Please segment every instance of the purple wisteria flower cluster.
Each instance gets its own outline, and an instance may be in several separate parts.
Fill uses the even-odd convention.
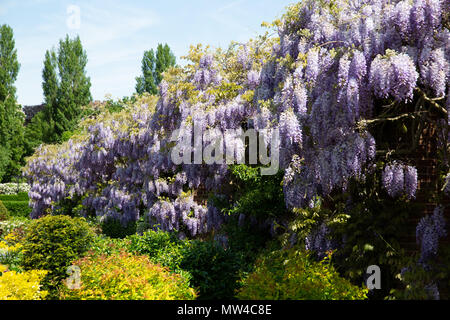
[[[416,240],[418,245],[420,245],[420,257],[418,261],[418,265],[426,270],[430,269],[429,263],[431,259],[435,258],[437,256],[439,245],[439,240],[447,235],[446,224],[444,216],[444,206],[439,206],[435,208],[434,213],[421,219],[416,229]],[[440,300],[440,296],[439,289],[436,282],[431,282],[424,288],[430,298],[434,300]]]
[[[383,186],[386,190],[389,195],[394,198],[402,195],[406,195],[410,199],[415,198],[418,184],[418,175],[416,167],[408,166],[394,161],[394,163],[387,165],[384,170],[382,176],[382,180]]]
[[[416,238],[417,242],[420,246],[421,250],[421,255],[419,261],[420,264],[425,265],[427,264],[428,260],[436,256],[438,251],[439,243],[439,239],[447,235],[446,226],[446,222],[444,216],[444,206],[437,206],[432,215],[422,218],[418,225],[416,229]]]
[[[316,195],[325,195],[337,188],[345,189],[349,178],[364,178],[364,171],[368,168],[375,155],[376,142],[370,134],[357,126],[361,120],[370,119],[374,112],[375,99],[390,99],[399,103],[407,103],[412,100],[416,87],[420,86],[432,96],[441,97],[445,92],[449,77],[450,33],[442,24],[442,17],[445,1],[340,1],[324,4],[317,1],[305,1],[297,7],[298,14],[283,18],[279,28],[280,46],[274,46],[274,54],[279,62],[267,64],[261,71],[261,84],[257,97],[264,98],[272,95],[278,111],[271,114],[266,122],[269,127],[286,120],[280,116],[289,108],[298,118],[297,128],[301,133],[301,150],[295,150],[296,145],[291,147],[292,153],[285,152],[290,168],[285,180],[285,190],[286,202],[289,207],[307,206],[311,198]],[[385,185],[392,197],[404,192],[410,198],[414,198],[417,186],[417,170],[410,166],[394,172],[385,172]],[[290,65],[284,60],[293,57],[298,57],[296,62]],[[292,155],[299,155],[303,161],[297,165]]]

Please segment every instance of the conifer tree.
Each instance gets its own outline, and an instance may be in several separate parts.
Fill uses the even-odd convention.
[[[7,25],[2,25],[0,28],[0,181],[9,181],[20,172],[20,163],[22,159],[23,149],[23,129],[24,115],[20,106],[17,102],[16,91],[14,84],[17,78],[20,67],[17,57],[17,51],[15,48],[15,42],[12,28]]]

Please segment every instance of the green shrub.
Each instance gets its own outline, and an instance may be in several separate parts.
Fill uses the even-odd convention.
[[[113,218],[109,218],[102,222],[101,225],[102,233],[107,236],[111,238],[116,238],[121,239],[134,234],[136,233],[136,223],[135,221],[131,221],[127,224],[126,225],[122,224],[119,220]]]
[[[150,230],[152,230],[152,226],[150,222],[149,221],[148,217],[147,217],[144,215],[140,217],[140,218],[136,223],[136,233],[140,235],[141,235],[147,231]]]
[[[20,217],[29,217],[32,210],[29,206],[29,202],[27,201],[3,201],[3,202],[5,206],[8,210],[10,212],[11,216]]]
[[[50,271],[45,279],[46,288],[52,291],[60,285],[62,279],[67,277],[66,272],[72,261],[78,258],[88,250],[93,238],[93,233],[84,218],[73,218],[66,216],[46,216],[42,218],[34,221],[30,225],[24,240],[23,255],[23,266],[25,270],[37,269]]]
[[[347,300],[366,299],[368,290],[353,285],[347,280],[339,276],[339,275],[327,259],[320,262],[314,261],[305,251],[294,249],[274,251],[261,257],[256,264],[255,269],[248,277],[243,280],[243,287],[237,292],[237,298],[243,300]]]
[[[232,299],[238,284],[239,274],[242,263],[242,257],[230,249],[226,250],[216,242],[211,241],[189,240],[179,240],[175,234],[159,231],[147,231],[142,236],[134,235],[127,238],[130,241],[128,250],[142,255],[147,255],[152,262],[167,267],[171,270],[181,274],[190,279],[191,285],[200,291],[198,299]]]
[[[137,235],[134,235],[127,237],[128,242],[128,251],[142,255],[147,255],[153,263],[156,263],[169,268],[170,270],[183,273],[183,271],[180,267],[184,252],[183,249],[190,245],[188,240],[183,241],[178,239],[175,234],[166,232],[149,230],[141,236]]]
[[[4,205],[2,201],[0,199],[0,221],[5,221],[9,219],[9,213],[7,209]]]
[[[222,299],[232,299],[238,283],[241,260],[239,256],[231,250],[225,250],[219,243],[210,241],[203,241],[195,240],[182,249],[183,255],[182,259],[180,263],[180,268],[190,273],[192,277],[191,285],[199,290],[199,299],[217,300]]]
[[[89,254],[92,255],[110,255],[119,253],[124,250],[128,249],[129,240],[120,239],[116,239],[110,238],[104,235],[96,235],[90,247]]]
[[[125,252],[108,256],[106,255],[100,255],[88,256],[73,263],[80,268],[81,274],[81,278],[80,289],[72,290],[63,285],[60,292],[60,298],[70,300],[190,300],[195,299],[196,295],[194,290],[190,288],[188,280],[177,274],[170,273],[169,269],[153,264],[146,256],[134,256]]]
[[[214,205],[230,215],[238,216],[242,214],[262,220],[276,216],[282,216],[289,213],[286,208],[282,184],[284,173],[280,170],[276,175],[270,176],[261,176],[260,167],[252,167],[245,165],[234,165],[230,167],[232,183],[234,187],[233,195],[223,203],[218,199],[214,199]]]
[[[28,193],[24,192],[21,192],[23,193],[8,195],[4,195],[0,194],[0,201],[29,201]]]

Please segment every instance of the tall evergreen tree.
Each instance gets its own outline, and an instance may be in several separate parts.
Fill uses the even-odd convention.
[[[163,77],[162,74],[169,68],[176,65],[176,59],[173,53],[171,52],[170,48],[166,43],[164,46],[160,44],[157,46],[156,55],[153,49],[149,51],[145,51],[142,61],[142,76],[136,78],[137,83],[136,86],[136,92],[140,94],[147,92],[153,94],[157,94],[158,90],[157,88]]]
[[[57,71],[58,67],[57,58],[55,51],[47,51],[45,56],[43,73],[42,74],[44,81],[42,85],[44,96],[44,101],[46,106],[43,111],[39,114],[39,117],[35,117],[36,121],[31,123],[32,127],[29,128],[39,132],[40,137],[35,137],[42,141],[46,140],[47,142],[56,141],[58,137],[54,129],[55,127],[55,118],[53,114],[58,107],[58,88],[59,84]],[[38,128],[32,128],[36,126]]]
[[[142,61],[142,66],[141,68],[142,72],[142,76],[136,78],[137,83],[136,86],[136,92],[140,94],[147,92],[153,94],[157,94],[157,83],[155,77],[155,55],[153,49],[149,51],[145,51]]]
[[[20,67],[18,62],[12,28],[7,25],[2,25],[0,28],[0,181],[9,181],[20,172],[20,167],[23,151],[23,128],[24,116],[20,106],[17,102],[16,91],[14,84],[17,78]]]
[[[165,45],[159,44],[157,48],[156,57],[155,71],[155,75],[157,83],[158,85],[162,80],[162,76],[163,72],[167,70],[169,68],[175,65],[176,61],[176,59],[174,55],[171,51],[168,45],[166,43]]]
[[[47,134],[44,137],[44,142],[54,142],[58,141],[64,132],[72,130],[76,125],[81,115],[81,107],[88,104],[93,100],[90,91],[91,84],[90,79],[86,74],[87,55],[83,48],[79,36],[71,40],[67,35],[64,40],[60,40],[58,51],[47,51],[45,56],[43,74],[43,88],[46,107],[42,116],[50,127]]]

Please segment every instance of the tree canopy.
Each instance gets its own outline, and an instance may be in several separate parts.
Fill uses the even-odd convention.
[[[49,127],[44,132],[43,140],[46,142],[54,142],[59,140],[64,132],[72,130],[76,125],[81,115],[81,107],[89,104],[92,100],[90,89],[91,85],[90,78],[86,75],[87,55],[82,46],[79,36],[73,39],[66,36],[64,40],[60,40],[58,50],[51,50],[46,52],[42,74],[43,80],[42,86],[44,94],[46,106],[42,116]]]
[[[167,44],[164,45],[160,44],[157,46],[156,55],[153,49],[144,52],[144,55],[142,61],[142,75],[136,78],[136,92],[140,94],[147,92],[151,94],[157,94],[158,90],[158,86],[163,78],[162,74],[169,68],[175,66],[177,60]]]

